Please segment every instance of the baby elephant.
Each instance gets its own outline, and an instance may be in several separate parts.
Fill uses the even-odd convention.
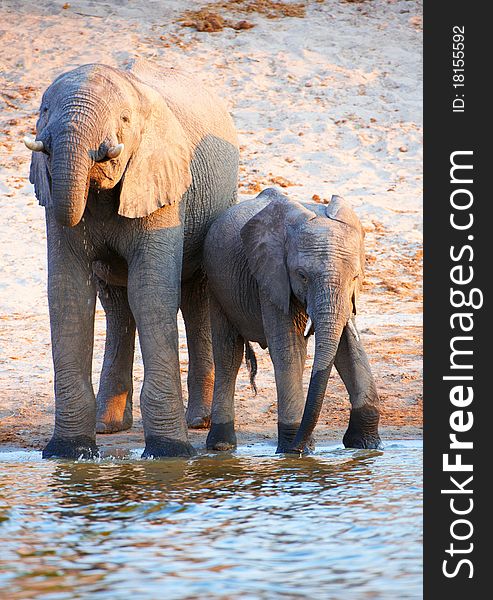
[[[355,448],[376,448],[380,446],[378,395],[367,358],[354,323],[357,295],[363,279],[364,263],[363,231],[357,216],[342,198],[333,196],[329,205],[293,202],[274,189],[266,189],[254,199],[237,204],[220,215],[211,226],[204,245],[205,263],[212,298],[211,311],[215,374],[211,427],[207,440],[207,449],[225,450],[236,446],[234,423],[234,395],[236,378],[246,346],[247,359],[251,356],[249,341],[258,342],[262,348],[268,348],[274,366],[278,404],[278,452],[304,452],[311,444],[311,436],[318,419],[331,369],[335,365],[349,393],[351,410],[348,428],[343,438],[344,446]],[[315,333],[315,354],[307,398],[305,404],[302,382],[308,335]]]

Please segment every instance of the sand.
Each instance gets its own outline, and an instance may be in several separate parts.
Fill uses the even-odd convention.
[[[147,57],[163,65],[178,65],[194,73],[226,100],[239,132],[241,148],[240,200],[249,198],[265,187],[275,185],[292,198],[328,200],[333,193],[347,197],[366,227],[367,266],[365,282],[357,319],[382,399],[382,439],[419,438],[422,432],[422,174],[421,1],[376,0],[365,2],[332,0],[283,3],[260,0],[220,2],[121,0],[117,2],[2,0],[0,12],[0,444],[41,449],[51,435],[54,417],[53,379],[46,293],[46,240],[43,209],[39,207],[28,179],[30,153],[20,141],[26,133],[33,133],[42,92],[58,74],[84,63],[101,62],[120,67],[135,57]],[[236,407],[239,443],[273,440],[276,434],[276,403],[273,371],[267,351],[259,349],[258,396],[252,396],[245,366],[239,372]],[[341,440],[348,419],[349,401],[337,373],[332,374],[317,432],[317,440]],[[137,396],[143,376],[141,356],[137,351],[135,374],[135,425],[131,432],[97,438],[103,448],[144,446]],[[97,390],[104,340],[104,313],[98,305],[93,380]],[[183,325],[180,318],[182,376],[185,402],[187,359]],[[203,446],[204,432],[189,433],[196,447]],[[313,347],[311,343],[305,378],[308,383]]]

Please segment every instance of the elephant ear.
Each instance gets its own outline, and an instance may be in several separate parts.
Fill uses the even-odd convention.
[[[249,267],[261,290],[266,294],[270,301],[287,314],[289,309],[291,290],[285,257],[285,216],[287,199],[280,195],[274,199],[263,209],[251,218],[242,228],[240,234],[246,253]]]
[[[32,152],[29,180],[34,186],[36,196],[40,205],[46,207],[51,206],[51,178],[48,167],[47,158],[43,152]]]
[[[328,218],[341,222],[358,230],[362,230],[360,221],[356,214],[352,209],[349,203],[343,198],[337,195],[333,195],[330,202],[327,206],[325,211]]]
[[[306,209],[301,204],[292,201],[274,189],[266,189],[256,199],[271,198],[269,204],[249,220],[242,228],[240,234],[246,253],[249,267],[260,288],[270,301],[286,314],[289,312],[291,289],[288,271],[286,263],[286,239],[287,227],[295,225],[297,221],[315,218],[314,214]]]
[[[190,166],[193,150],[180,124],[159,92],[147,84],[141,84],[145,98],[146,112],[143,128],[140,134],[140,141],[136,149],[130,157],[122,180],[120,194],[119,215],[130,218],[145,217],[161,207],[177,203],[189,187],[192,181]]]

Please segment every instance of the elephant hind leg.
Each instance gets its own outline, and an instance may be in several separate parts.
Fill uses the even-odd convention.
[[[186,330],[189,361],[187,382],[188,390],[188,405],[186,413],[186,419],[189,428],[198,429],[209,428],[210,422],[211,408],[214,384],[214,369],[209,310],[209,295],[205,276],[200,271],[193,279],[182,284],[181,308]]]
[[[206,443],[207,449],[219,451],[232,449],[236,447],[236,437],[234,423],[234,394],[237,375],[243,358],[245,341],[229,321],[217,302],[211,297],[211,322],[214,353],[215,374],[214,391],[212,407],[211,426]]]
[[[112,433],[129,429],[133,424],[132,405],[133,385],[132,376],[136,325],[128,303],[127,288],[107,285],[99,280],[98,287],[98,294],[106,314],[106,340],[103,365],[100,380],[99,390],[97,396],[97,410],[96,429],[97,433]]]

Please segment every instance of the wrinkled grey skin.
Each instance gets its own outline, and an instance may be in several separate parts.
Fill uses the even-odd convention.
[[[209,230],[204,247],[204,259],[211,295],[211,316],[215,369],[215,378],[211,428],[207,441],[208,449],[225,450],[235,446],[234,419],[234,392],[236,379],[246,341],[254,341],[268,348],[274,366],[278,401],[278,452],[302,452],[312,445],[311,436],[319,415],[332,365],[336,366],[349,393],[351,405],[350,421],[344,440],[345,447],[376,448],[381,443],[378,432],[379,400],[367,357],[355,328],[347,325],[356,313],[356,300],[363,277],[364,263],[363,231],[356,215],[342,198],[334,197],[329,205],[292,202],[274,189],[266,189],[254,199],[240,203],[219,216]],[[312,320],[315,337],[315,355],[306,404],[302,384],[307,342],[304,333],[308,314]]]
[[[90,457],[96,455],[96,411],[99,431],[116,431],[131,426],[132,365],[136,327],[139,333],[144,365],[144,381],[140,398],[146,445],[143,457],[191,455],[182,399],[178,355],[177,310],[181,306],[186,324],[190,358],[189,389],[189,424],[207,420],[212,393],[213,368],[206,286],[202,268],[202,244],[212,219],[236,201],[238,149],[233,123],[220,101],[196,82],[174,69],[159,69],[144,61],[135,62],[128,71],[101,65],[86,65],[59,76],[43,95],[36,138],[44,143],[44,152],[33,152],[30,177],[40,203],[46,207],[48,251],[48,293],[55,378],[56,417],[53,437],[42,453],[44,457]],[[91,379],[95,301],[97,289],[107,316],[107,338],[97,406]],[[92,273],[99,263],[128,273],[128,288],[104,283]],[[107,159],[107,151],[121,142],[125,148],[117,158]]]

